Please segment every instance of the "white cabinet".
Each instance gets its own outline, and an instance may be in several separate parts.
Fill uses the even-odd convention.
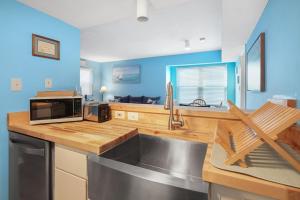
[[[70,173],[85,179],[87,179],[87,157],[85,153],[83,152],[76,151],[72,149],[66,147],[60,146],[55,146],[55,167],[62,170]]]
[[[62,146],[57,146],[56,144],[55,149],[55,153],[54,158],[55,156],[54,185],[54,200],[87,200],[87,157],[85,153]]]
[[[86,200],[87,198],[87,180],[81,178],[71,174],[58,169],[55,169],[55,186],[54,199],[57,200]]]
[[[271,198],[262,196],[252,193],[246,192],[239,190],[223,186],[216,184],[210,184],[210,200],[274,200]]]

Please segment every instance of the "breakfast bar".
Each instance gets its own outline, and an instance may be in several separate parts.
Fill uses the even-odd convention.
[[[64,148],[68,151],[83,153],[83,155],[94,154],[99,155],[127,141],[140,133],[161,138],[172,138],[178,140],[206,143],[208,146],[202,170],[202,176],[203,180],[211,184],[210,192],[215,194],[224,195],[221,191],[230,191],[241,197],[246,196],[253,199],[300,199],[300,188],[291,187],[242,174],[219,169],[212,165],[210,161],[214,139],[218,125],[219,120],[228,120],[234,123],[240,121],[225,110],[210,110],[207,108],[199,109],[194,109],[177,107],[177,110],[182,113],[185,120],[186,127],[172,131],[167,129],[168,113],[160,106],[145,106],[125,104],[117,104],[115,103],[110,105],[112,116],[112,120],[104,123],[98,123],[86,121],[49,124],[29,126],[29,116],[27,112],[11,113],[8,114],[8,127],[9,131],[18,133],[49,141],[53,143],[59,148]],[[130,112],[137,112],[140,119],[136,120],[120,119],[115,115],[119,112],[124,112],[125,116]],[[87,176],[85,176],[87,183],[88,181]],[[59,172],[60,168],[56,167]]]

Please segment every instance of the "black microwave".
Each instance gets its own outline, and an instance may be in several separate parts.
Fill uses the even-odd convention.
[[[62,122],[79,121],[83,120],[83,107],[82,102],[83,100],[81,96],[64,96],[60,97],[34,97],[30,99],[30,125],[51,123]]]

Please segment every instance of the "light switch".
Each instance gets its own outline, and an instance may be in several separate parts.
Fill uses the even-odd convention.
[[[45,88],[52,88],[52,79],[48,78],[46,79],[45,80]]]
[[[11,81],[11,91],[21,91],[22,89],[22,80],[17,78],[12,78]]]

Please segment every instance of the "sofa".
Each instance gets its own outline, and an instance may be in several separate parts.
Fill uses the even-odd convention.
[[[127,95],[129,96],[114,96],[114,101],[117,102],[124,103],[128,103],[145,104],[159,104],[160,102],[160,97],[155,97],[139,96],[133,96]]]

